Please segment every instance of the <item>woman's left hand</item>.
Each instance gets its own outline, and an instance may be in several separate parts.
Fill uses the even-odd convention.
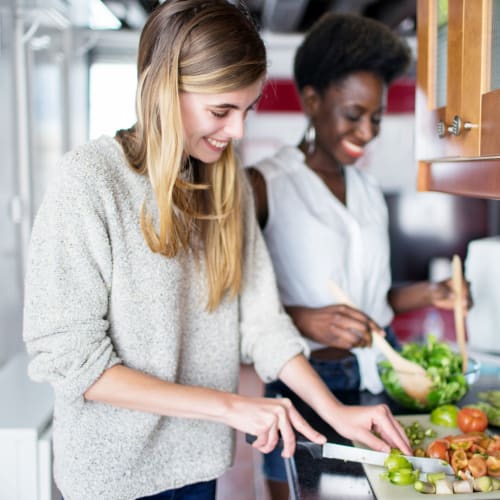
[[[413,454],[409,442],[404,430],[394,417],[387,405],[383,404],[368,406],[348,406],[341,403],[332,393],[303,355],[298,355],[286,363],[280,373],[280,379],[287,385],[312,408],[316,411],[319,416],[340,434],[349,439],[358,441],[375,450],[389,452],[391,448],[397,448],[406,454]]]
[[[451,278],[435,283],[431,283],[431,303],[436,307],[444,309],[454,309],[454,304],[455,294],[454,292]],[[463,293],[462,301],[463,305],[464,313],[467,313],[467,311],[473,304],[470,292],[470,283],[464,280],[462,289]]]
[[[330,418],[328,423],[340,434],[349,439],[357,441],[375,450],[385,452],[390,452],[391,448],[397,448],[407,455],[412,455],[413,452],[405,432],[401,425],[399,424],[387,405],[383,404],[369,406],[347,406],[343,405],[336,408],[335,414]]]

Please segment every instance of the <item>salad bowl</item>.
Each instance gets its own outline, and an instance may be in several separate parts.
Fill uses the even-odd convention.
[[[462,358],[446,343],[438,341],[431,335],[425,343],[410,343],[404,344],[400,353],[404,358],[417,363],[425,369],[425,375],[414,375],[415,378],[424,376],[432,383],[425,401],[416,399],[409,395],[401,385],[398,373],[386,358],[380,357],[377,364],[378,372],[386,393],[393,400],[404,408],[416,411],[429,411],[440,405],[456,403],[465,396],[469,387],[477,381],[480,373],[480,363],[469,357],[466,372],[462,374]],[[420,382],[416,379],[415,384]]]

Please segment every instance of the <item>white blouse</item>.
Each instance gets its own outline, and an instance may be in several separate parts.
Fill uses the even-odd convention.
[[[346,207],[334,196],[319,176],[306,165],[303,153],[295,147],[288,146],[281,149],[274,157],[263,160],[255,166],[264,177],[266,182],[268,203],[268,221],[263,233],[273,261],[282,300],[285,305],[299,305],[307,307],[322,307],[337,303],[328,286],[329,279],[334,280],[347,294],[358,307],[383,327],[387,326],[393,318],[393,312],[387,301],[387,295],[391,282],[387,208],[381,191],[372,176],[354,167],[345,168],[346,184]],[[312,348],[323,347],[310,341]]]

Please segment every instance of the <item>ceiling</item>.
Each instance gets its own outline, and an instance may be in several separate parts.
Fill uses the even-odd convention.
[[[393,29],[405,35],[411,35],[415,33],[416,7],[416,0],[246,0],[246,4],[262,29],[274,32],[285,33],[303,32],[309,28],[314,21],[327,11],[344,12],[354,13],[379,20]],[[101,0],[120,21],[123,29],[141,29],[149,13],[163,1],[157,0]],[[242,0],[231,0],[236,3]]]

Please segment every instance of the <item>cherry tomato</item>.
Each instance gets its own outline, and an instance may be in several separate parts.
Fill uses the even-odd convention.
[[[450,445],[450,447],[452,450],[456,450],[460,449],[467,450],[471,447],[472,443],[471,441],[462,441],[454,442],[452,441]]]
[[[480,455],[475,455],[469,459],[467,466],[469,470],[473,477],[481,477],[487,475],[488,471],[487,470],[487,464],[485,458]]]
[[[475,431],[483,432],[487,428],[488,424],[488,420],[486,414],[481,410],[477,408],[466,407],[461,409],[458,413],[457,418],[457,424],[461,431],[466,433],[471,432],[477,432]]]
[[[483,433],[468,433],[449,437],[448,440],[450,443],[450,448],[454,450],[460,449],[472,451],[473,446],[477,446],[475,444],[483,439]]]
[[[445,461],[449,460],[448,452],[449,446],[449,442],[443,439],[436,439],[429,444],[426,451],[426,456],[433,458],[437,458]]]
[[[469,432],[457,435],[452,436],[448,436],[445,438],[452,442],[468,441],[475,442],[480,442],[486,438],[487,438],[487,436],[484,432],[472,431],[474,432]]]
[[[500,476],[500,457],[490,456],[486,459],[487,471],[487,472],[489,476],[499,478]]]
[[[456,473],[460,470],[465,468],[467,466],[468,462],[467,456],[465,451],[463,450],[456,450],[452,452],[450,464],[455,472]]]
[[[490,439],[486,446],[487,451],[490,452],[499,451],[500,449],[500,437],[498,436],[494,436],[494,437]]]

